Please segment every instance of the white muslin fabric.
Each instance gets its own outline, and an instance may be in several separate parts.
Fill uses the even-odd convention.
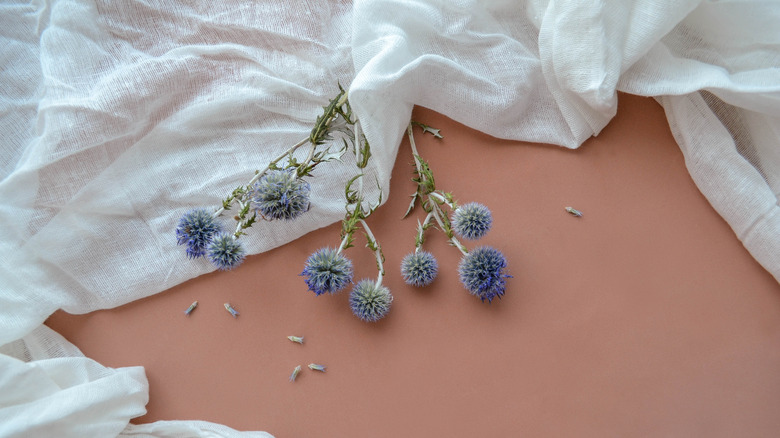
[[[156,293],[214,269],[207,261],[185,261],[172,232],[180,216],[190,208],[213,206],[275,156],[307,135],[313,121],[341,82],[371,144],[374,157],[368,170],[386,189],[399,144],[414,105],[422,105],[495,137],[547,143],[574,148],[601,131],[617,112],[616,91],[655,97],[664,108],[693,180],[759,263],[780,281],[780,1],[439,0],[269,1],[265,0],[205,2],[149,0],[5,0],[0,5],[0,343],[0,436],[34,436],[37,432],[59,436],[269,436],[261,432],[240,432],[211,423],[180,421],[133,425],[128,420],[143,414],[149,391],[142,368],[109,369],[93,362],[41,323],[58,308],[78,314],[120,305]],[[341,218],[343,185],[354,171],[348,160],[318,173],[312,181],[312,210],[296,222],[262,222],[243,240],[249,254],[264,252]]]

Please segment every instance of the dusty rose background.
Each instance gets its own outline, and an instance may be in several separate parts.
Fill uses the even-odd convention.
[[[406,141],[396,161],[389,201],[368,220],[384,249],[389,273],[385,281],[396,297],[390,316],[372,326],[350,315],[346,294],[315,297],[297,277],[308,254],[322,246],[338,244],[338,224],[248,260],[238,271],[206,275],[147,299],[115,309],[78,316],[56,313],[47,323],[93,358],[110,367],[145,365],[152,390],[147,414],[134,422],[181,419],[209,420],[243,430],[265,430],[279,437],[325,436],[422,437],[518,436],[776,436],[780,422],[780,286],[753,259],[692,183],[660,107],[651,99],[621,95],[617,116],[599,136],[588,141],[579,150],[498,140],[466,128],[436,113],[418,107],[413,118],[442,129],[444,141],[417,135],[418,148],[433,167],[438,185],[463,202],[478,200],[494,210],[494,229],[479,243],[497,246],[508,256],[512,276],[504,300],[484,305],[461,288],[455,271],[460,254],[438,234],[432,234],[426,246],[440,259],[440,276],[431,288],[420,290],[404,285],[397,268],[402,257],[413,248],[415,217],[399,220],[408,205],[412,160]],[[371,254],[358,246],[347,251],[357,264],[357,278],[376,275]],[[326,374],[316,374],[305,368],[310,361],[328,365]],[[235,321],[221,306],[228,300],[242,313]],[[297,364],[305,367],[298,381],[290,384],[286,379]],[[580,220],[563,212],[568,204],[585,212]],[[188,319],[182,313],[195,299],[201,304]],[[305,335],[305,345],[291,344],[287,335]]]

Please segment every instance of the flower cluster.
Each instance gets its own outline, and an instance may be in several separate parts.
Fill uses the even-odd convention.
[[[323,109],[308,137],[295,144],[255,173],[247,184],[237,187],[222,203],[221,207],[213,211],[201,208],[190,210],[182,216],[176,229],[177,244],[186,246],[185,253],[190,259],[204,257],[220,270],[232,270],[244,261],[246,253],[239,240],[256,221],[295,220],[311,209],[311,186],[307,180],[316,166],[322,163],[340,159],[349,150],[354,155],[357,172],[345,185],[345,214],[338,246],[320,248],[308,257],[301,274],[309,290],[316,296],[334,294],[354,284],[349,297],[351,312],[362,321],[375,322],[388,316],[394,297],[382,281],[385,274],[383,249],[367,224],[368,218],[382,202],[381,191],[378,200],[369,202],[365,199],[363,187],[368,161],[371,156],[370,147],[350,106],[346,91],[340,87],[340,93]],[[501,252],[491,247],[479,247],[470,252],[458,239],[475,240],[486,235],[491,228],[493,220],[490,210],[483,204],[473,202],[458,206],[451,194],[437,190],[431,169],[418,153],[413,138],[414,124],[441,139],[438,130],[413,122],[407,128],[414,157],[417,187],[405,217],[419,204],[427,214],[423,222],[418,222],[415,250],[404,257],[401,263],[401,275],[407,284],[419,287],[429,286],[438,275],[439,265],[433,253],[423,250],[425,231],[434,226],[445,233],[451,245],[457,247],[463,255],[458,270],[461,282],[470,293],[487,302],[503,296],[506,290],[507,260]],[[355,284],[353,264],[344,251],[352,247],[358,229],[364,234],[367,248],[374,254],[378,273],[376,279],[362,279]],[[235,207],[235,230],[231,233],[218,221],[223,213]],[[344,147],[334,152],[325,144],[332,143],[339,138]],[[308,145],[308,153],[297,155],[297,150]]]
[[[366,207],[363,192],[363,184],[364,170],[367,165],[370,154],[369,143],[360,134],[358,121],[354,120],[355,138],[360,147],[354,149],[357,167],[360,172],[345,184],[346,213],[342,223],[341,242],[338,248],[322,248],[310,255],[306,262],[302,274],[309,289],[317,295],[328,293],[332,294],[341,290],[353,281],[353,273],[352,262],[342,253],[346,249],[352,247],[355,232],[362,227],[366,240],[366,247],[372,251],[376,259],[378,275],[376,280],[363,279],[357,283],[350,294],[350,306],[354,315],[364,321],[375,322],[383,318],[388,314],[393,297],[388,288],[381,284],[385,273],[383,265],[384,257],[381,247],[371,230],[366,220],[381,203],[381,196],[374,206]]]
[[[207,257],[219,270],[233,269],[242,263],[245,258],[245,251],[239,241],[245,230],[253,225],[258,218],[268,221],[277,220],[294,220],[310,210],[310,184],[305,180],[319,164],[340,159],[346,151],[346,146],[336,152],[321,146],[332,140],[334,132],[342,132],[351,120],[351,110],[345,112],[344,106],[348,107],[346,91],[340,88],[340,92],[324,109],[323,115],[318,117],[309,136],[291,147],[272,161],[262,170],[258,170],[246,185],[237,187],[222,203],[221,207],[212,212],[202,208],[189,211],[182,216],[176,229],[177,244],[186,246],[186,253],[189,258]],[[227,233],[217,219],[233,207],[237,207],[235,232]],[[294,152],[305,145],[309,146],[308,154],[301,162]],[[285,158],[286,162],[283,168],[279,165]]]
[[[441,139],[439,132],[425,125],[412,122],[407,130],[414,157],[417,188],[405,216],[409,215],[418,202],[427,214],[423,223],[418,222],[415,251],[404,258],[401,263],[401,273],[407,284],[418,286],[426,286],[434,280],[438,272],[438,263],[432,254],[422,249],[425,231],[436,224],[446,234],[450,244],[458,248],[463,255],[458,267],[460,281],[471,294],[489,303],[496,297],[501,298],[506,291],[506,279],[512,277],[506,273],[507,263],[505,256],[497,249],[487,246],[479,247],[470,252],[459,240],[456,236],[469,240],[475,240],[485,236],[492,226],[493,219],[490,211],[485,205],[475,202],[459,205],[454,200],[452,194],[437,190],[432,170],[417,151],[413,135],[413,126],[417,125]],[[451,216],[446,214],[445,208],[451,210]]]
[[[355,209],[349,210],[343,222],[343,236],[340,246],[336,249],[326,247],[315,251],[307,260],[302,274],[309,289],[317,295],[328,293],[333,294],[345,288],[353,279],[353,269],[352,262],[343,255],[343,250],[352,246],[353,235],[359,226],[363,228],[367,242],[366,246],[375,254],[377,265],[378,275],[376,280],[364,279],[358,282],[350,294],[350,306],[354,315],[364,321],[375,322],[386,316],[390,309],[393,297],[388,288],[381,284],[385,273],[383,265],[384,257],[379,243],[374,236],[365,219],[374,209],[365,210],[360,206],[362,198],[358,198],[356,204],[351,204]]]
[[[244,234],[243,230],[251,226],[259,216],[267,220],[276,220],[280,219],[293,220],[309,210],[310,200],[309,183],[297,176],[294,169],[275,169],[265,172],[258,181],[235,190],[223,204],[222,208],[213,213],[203,209],[191,210],[183,215],[176,230],[177,241],[178,245],[186,245],[186,253],[190,259],[205,256],[220,270],[230,270],[241,264],[245,257],[245,251],[238,239]],[[241,206],[241,210],[234,218],[237,222],[236,230],[233,234],[225,232],[217,220],[221,213],[229,209],[233,199]]]

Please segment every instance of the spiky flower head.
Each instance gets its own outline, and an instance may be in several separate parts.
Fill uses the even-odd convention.
[[[393,299],[393,297],[388,288],[376,284],[373,280],[365,279],[359,282],[352,291],[350,295],[350,305],[353,313],[362,320],[369,322],[375,322],[386,316],[390,309]]]
[[[436,278],[438,271],[438,264],[436,258],[430,253],[422,250],[405,256],[401,263],[401,272],[404,279],[407,284],[419,287],[427,286]]]
[[[507,265],[506,259],[501,252],[491,247],[485,246],[476,248],[463,257],[460,262],[458,268],[461,282],[470,293],[480,298],[484,302],[486,299],[490,303],[494,297],[501,298],[504,294],[506,286],[506,278],[512,277],[504,272]]]
[[[222,230],[220,224],[216,222],[212,214],[205,209],[193,209],[184,214],[180,219],[176,229],[177,245],[187,245],[186,253],[189,258],[195,258],[203,256],[213,236]]]
[[[213,239],[208,247],[207,253],[210,260],[219,270],[229,270],[235,268],[243,262],[245,257],[245,252],[243,248],[233,235],[226,233],[218,233]]]
[[[475,240],[484,236],[490,229],[492,225],[492,216],[490,210],[485,206],[476,202],[472,202],[458,207],[454,212],[452,218],[452,224],[453,228],[458,235],[466,239]]]
[[[278,219],[293,220],[309,210],[310,204],[310,184],[297,176],[294,169],[287,170],[272,170],[267,173],[254,184],[252,194],[252,206],[268,219]]]
[[[347,284],[352,282],[353,276],[353,269],[352,262],[342,254],[338,253],[336,249],[326,247],[319,250],[310,255],[306,261],[304,269],[301,275],[306,277],[305,281],[309,289],[317,295],[328,293],[334,293],[344,288]]]

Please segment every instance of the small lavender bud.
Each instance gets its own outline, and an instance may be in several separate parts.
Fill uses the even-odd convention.
[[[288,380],[291,382],[295,382],[295,381],[300,373],[302,368],[301,367],[300,365],[299,365],[294,368],[294,369]]]
[[[324,365],[312,363],[311,362],[308,366],[311,370],[316,371],[325,372],[326,370],[326,366]]]
[[[270,219],[281,219],[290,220],[295,219],[310,209],[310,187],[309,183],[300,178],[296,177],[295,170],[274,170],[270,171],[254,184],[252,192],[252,206],[264,217]]]
[[[458,207],[454,212],[452,218],[452,227],[457,234],[465,239],[474,240],[481,238],[489,231],[492,225],[492,216],[490,210],[485,206],[476,202],[472,202]]]
[[[393,299],[393,297],[388,288],[376,284],[373,280],[365,279],[359,282],[351,292],[349,301],[353,313],[359,318],[364,321],[371,322],[375,322],[386,316],[390,309]]]
[[[433,255],[426,251],[419,251],[405,256],[401,263],[401,272],[404,279],[407,284],[419,287],[427,286],[436,278],[438,271],[438,265],[437,261]]]
[[[296,343],[303,344],[304,342],[304,337],[300,337],[291,335],[286,337],[291,341]]]
[[[176,229],[177,245],[187,245],[186,253],[189,258],[196,258],[205,255],[206,249],[214,235],[222,230],[220,225],[215,221],[211,213],[204,209],[195,209],[186,213],[182,216]]]
[[[474,249],[462,258],[458,268],[461,282],[470,293],[480,298],[484,302],[486,299],[490,303],[494,297],[501,298],[504,294],[506,286],[506,278],[511,278],[511,276],[504,273],[507,263],[506,259],[502,253],[494,248],[485,246]]]
[[[342,254],[337,252],[337,250],[332,248],[322,248],[309,256],[305,263],[305,267],[301,275],[306,277],[305,281],[309,289],[317,295],[328,293],[334,293],[344,288],[347,284],[352,282],[353,276],[353,269],[352,262]]]
[[[225,233],[218,233],[213,239],[207,250],[208,257],[213,264],[220,270],[229,270],[234,268],[241,264],[245,257],[245,251],[241,245],[231,234]]]

